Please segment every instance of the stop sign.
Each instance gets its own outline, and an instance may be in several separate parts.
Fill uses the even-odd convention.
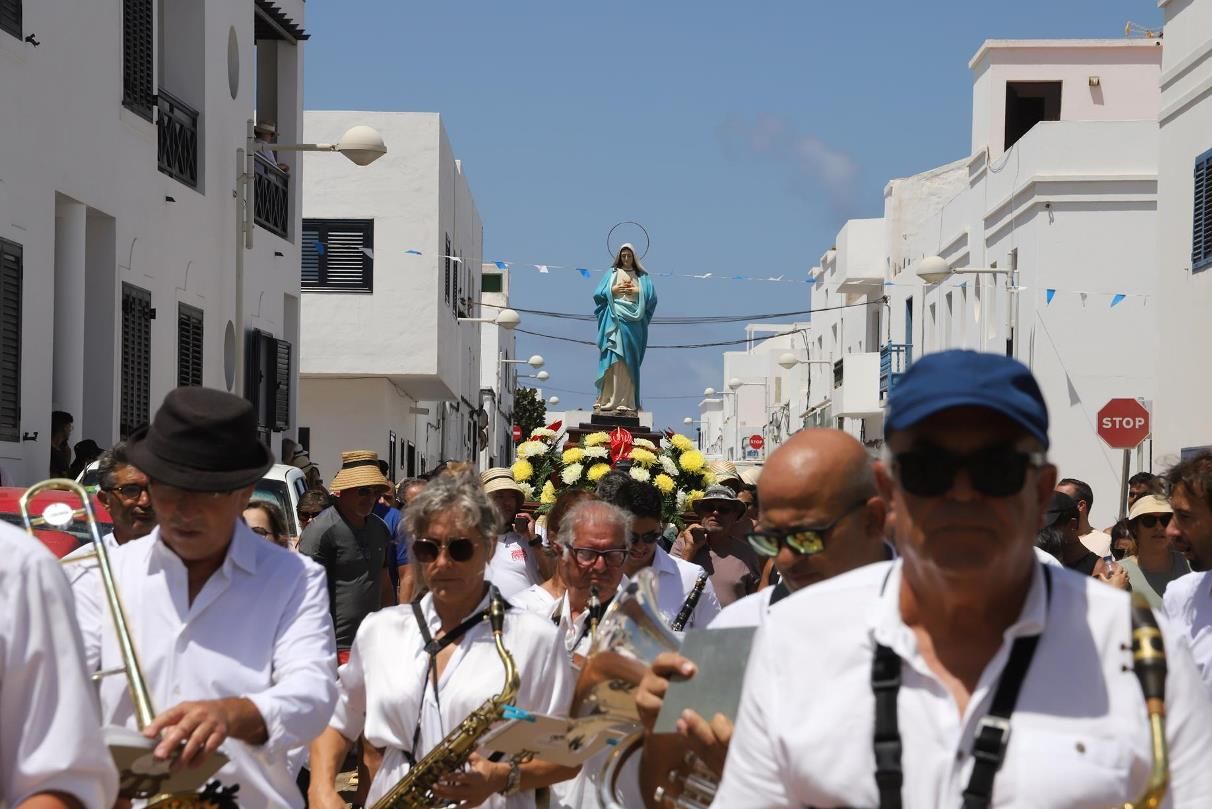
[[[764,445],[764,438],[760,435],[756,434],[749,437],[749,443],[750,447],[755,450],[760,450]]]
[[[512,437],[515,442],[520,442],[523,436],[522,428],[518,425],[513,425],[512,430]]]
[[[1111,400],[1097,412],[1097,432],[1104,442],[1113,449],[1132,449],[1141,443],[1150,433],[1150,415],[1147,409],[1134,398],[1117,398]]]

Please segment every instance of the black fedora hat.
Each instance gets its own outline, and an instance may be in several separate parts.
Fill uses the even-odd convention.
[[[177,388],[168,393],[149,426],[138,431],[128,439],[128,454],[133,464],[155,481],[186,490],[213,492],[240,489],[258,481],[273,463],[272,453],[258,438],[256,417],[251,403],[237,396],[214,389],[193,386]]]

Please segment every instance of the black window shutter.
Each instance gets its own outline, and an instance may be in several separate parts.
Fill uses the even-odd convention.
[[[451,296],[451,262],[450,258],[451,252],[451,241],[448,234],[445,239],[444,255],[445,277],[445,300],[449,303]]]
[[[20,245],[0,238],[0,441],[15,442],[20,440],[22,298],[23,253]]]
[[[120,437],[125,439],[137,428],[147,422],[150,416],[150,341],[151,321],[154,317],[150,292],[124,283],[122,294],[122,355],[121,370]]]
[[[0,29],[21,39],[22,33],[22,0],[0,0]]]
[[[259,330],[253,329],[247,332],[246,353],[246,365],[245,398],[253,405],[254,411],[257,415],[258,427],[264,428],[269,425],[265,417],[265,397],[262,392],[262,386],[264,379],[262,360],[264,348],[264,339],[267,335]]]
[[[153,0],[123,0],[123,105],[150,121],[155,95],[153,76]]]
[[[366,292],[373,291],[373,220],[333,220],[309,219],[303,221],[303,243],[301,249],[301,285],[302,289]]]
[[[203,370],[203,327],[204,319],[202,311],[191,306],[181,303],[179,307],[178,318],[178,386],[202,386]]]
[[[288,340],[276,339],[275,382],[273,392],[273,430],[279,432],[289,429],[290,423],[291,365],[292,346]]]
[[[1193,200],[1192,265],[1192,270],[1200,270],[1212,265],[1212,151],[1208,151],[1198,157],[1194,166]]]

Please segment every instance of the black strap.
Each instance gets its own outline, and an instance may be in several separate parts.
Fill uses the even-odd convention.
[[[995,777],[1004,759],[1010,735],[1010,720],[1039,641],[1039,635],[1018,637],[1014,642],[987,715],[979,721],[973,742],[973,767],[968,784],[963,793],[962,809],[987,809],[991,804]],[[879,795],[879,809],[900,809],[902,802],[903,771],[901,764],[903,745],[899,731],[897,699],[901,683],[902,660],[888,647],[876,643],[872,668],[871,683],[875,704],[874,752],[876,765],[875,778]],[[1052,586],[1050,569],[1043,567],[1047,602],[1049,606]]]
[[[786,584],[786,582],[780,580],[776,585],[775,583],[771,596],[770,601],[768,606],[772,606],[779,601],[790,595],[790,590]]]

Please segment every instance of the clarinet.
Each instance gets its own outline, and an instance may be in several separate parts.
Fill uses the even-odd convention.
[[[694,585],[670,627],[675,631],[683,631],[698,603],[705,588],[708,577],[707,571],[702,571],[698,576]]]

